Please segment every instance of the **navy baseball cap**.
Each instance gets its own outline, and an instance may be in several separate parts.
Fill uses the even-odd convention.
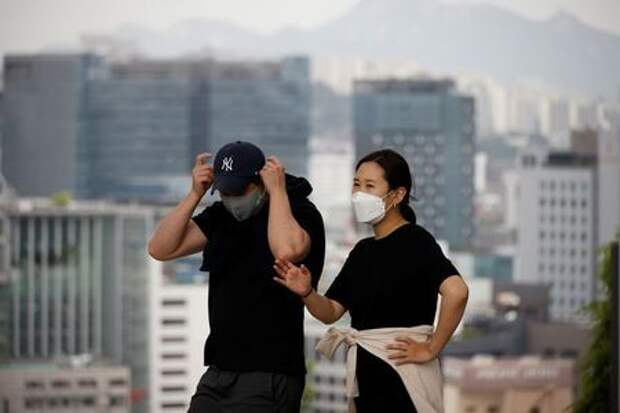
[[[262,150],[252,143],[241,141],[238,141],[227,144],[219,149],[215,157],[214,164],[214,180],[211,193],[217,190],[231,194],[239,194],[243,193],[248,184],[258,177],[260,170],[264,167],[266,161]]]

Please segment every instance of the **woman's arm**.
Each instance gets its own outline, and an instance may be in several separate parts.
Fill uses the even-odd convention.
[[[422,363],[430,361],[437,357],[451,337],[459,323],[464,312],[468,297],[468,288],[460,276],[454,275],[445,279],[440,286],[439,291],[442,296],[438,322],[434,332],[430,339],[425,342],[418,342],[406,336],[399,337],[395,339],[395,343],[387,345],[386,349],[393,350],[388,358],[394,360],[395,364],[399,365],[407,363]]]
[[[439,291],[442,296],[439,314],[438,322],[431,340],[431,349],[435,354],[439,354],[451,337],[456,329],[463,315],[468,299],[468,288],[461,276],[453,275],[445,279],[440,286]]]
[[[322,295],[315,291],[311,284],[311,272],[302,264],[300,268],[293,264],[289,261],[277,259],[274,268],[279,277],[274,277],[275,281],[283,285],[296,294],[300,296],[311,314],[316,318],[326,324],[331,324],[340,319],[347,310],[341,304]]]

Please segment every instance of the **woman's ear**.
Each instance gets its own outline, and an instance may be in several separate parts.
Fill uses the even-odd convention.
[[[403,187],[398,187],[396,191],[396,196],[395,203],[398,204],[402,203],[405,197],[406,193],[406,189]]]

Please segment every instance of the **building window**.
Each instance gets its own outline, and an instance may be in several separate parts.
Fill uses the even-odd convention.
[[[172,370],[162,370],[161,374],[164,376],[182,376],[186,375],[186,371],[182,369],[176,369]]]
[[[161,389],[162,392],[184,392],[187,390],[185,386],[163,386]]]
[[[68,381],[60,380],[56,380],[52,382],[52,387],[57,388],[65,388],[70,387],[70,383]]]
[[[185,403],[181,402],[169,402],[165,403],[162,403],[161,405],[162,409],[166,410],[169,409],[184,409],[187,407]]]
[[[176,359],[185,359],[186,357],[186,355],[181,353],[164,353],[161,358],[169,360]]]
[[[44,388],[44,383],[41,381],[27,381],[25,384],[26,389],[40,389]]]
[[[185,337],[177,336],[166,336],[162,338],[162,342],[165,343],[182,343],[186,342],[186,338]]]
[[[172,306],[185,306],[186,304],[186,300],[182,299],[165,299],[162,301],[162,305],[165,306],[171,307]]]
[[[127,384],[126,380],[122,378],[117,378],[109,381],[109,386],[115,387],[120,386],[126,386]]]
[[[186,324],[186,320],[184,319],[163,319],[162,322],[162,324],[167,326],[174,325],[184,325]]]
[[[122,406],[126,405],[126,398],[123,396],[110,396],[109,401],[109,406],[116,407]]]

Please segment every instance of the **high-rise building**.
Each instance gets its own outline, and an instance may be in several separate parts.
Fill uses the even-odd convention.
[[[356,160],[372,151],[383,148],[393,148],[406,158],[412,171],[415,187],[414,195],[420,200],[414,206],[419,222],[438,237],[447,241],[452,249],[464,249],[470,246],[474,233],[473,205],[474,187],[474,140],[475,130],[473,98],[457,93],[451,80],[364,80],[356,81],[354,87],[354,127]]]
[[[85,364],[81,359],[89,357],[68,357],[63,360],[51,361],[18,361],[0,365],[0,412],[23,412],[32,411],[43,412],[76,411],[87,413],[107,412],[112,413],[131,413],[131,376],[128,367],[89,362]]]
[[[87,137],[82,155],[89,160],[87,173],[78,179],[77,195],[82,198],[100,198],[131,199],[157,201],[179,197],[174,188],[179,186],[187,190],[193,157],[191,144],[194,106],[193,96],[200,92],[192,78],[189,64],[170,62],[147,61],[105,65],[88,83],[88,115],[86,119]],[[206,138],[202,130],[203,145]]]
[[[310,104],[309,61],[303,57],[290,57],[268,62],[219,62],[211,60],[139,60],[123,63],[107,62],[103,58],[88,54],[63,55],[7,56],[4,64],[5,82],[2,166],[6,178],[20,196],[45,196],[62,191],[70,191],[78,198],[103,198],[157,202],[166,202],[181,198],[189,188],[194,157],[201,152],[214,152],[230,141],[247,140],[260,146],[266,154],[279,156],[288,172],[304,175],[308,173]]]
[[[149,285],[153,278],[151,265],[146,250],[147,238],[153,226],[153,213],[145,207],[112,205],[102,202],[70,202],[66,205],[56,204],[46,199],[18,199],[13,203],[2,205],[2,210],[7,219],[10,255],[8,281],[0,286],[0,313],[6,316],[6,323],[0,323],[0,337],[10,337],[1,357],[5,359],[21,360],[50,359],[60,356],[88,353],[97,358],[107,358],[117,364],[130,367],[132,376],[133,412],[147,412],[149,328]]]
[[[88,171],[88,158],[79,155],[84,149],[88,109],[87,83],[93,72],[101,62],[96,56],[85,54],[70,54],[64,55],[47,54],[43,55],[22,55],[4,56],[4,80],[2,148],[2,171],[6,179],[20,195],[33,196],[44,196],[65,190],[76,191],[78,180]]]
[[[308,374],[306,382],[306,391],[312,395],[307,411],[314,413],[327,412],[347,412],[347,401],[345,381],[346,373],[346,355],[345,346],[341,346],[334,354],[333,359],[327,359],[314,348],[329,328],[306,313],[305,330],[305,351],[308,368]],[[338,324],[345,328],[349,321],[343,318]]]
[[[162,412],[168,413],[186,412],[199,380],[206,369],[203,358],[203,346],[209,331],[209,323],[207,307],[208,288],[207,279],[198,269],[202,258],[201,253],[182,259],[163,263],[153,260],[154,266],[158,269],[152,284],[151,304],[150,351],[150,399],[151,413]]]
[[[620,126],[620,122],[616,125],[612,125],[610,129],[599,131],[598,148],[598,177],[599,197],[598,224],[599,222],[598,235],[598,245],[602,245],[612,241],[620,232]]]
[[[588,321],[582,308],[596,297],[596,262],[598,195],[596,175],[596,156],[584,144],[579,151],[553,152],[527,150],[519,157],[517,169],[518,178],[517,223],[518,236],[516,281],[547,284],[551,286],[550,315],[552,319],[559,320]]]
[[[207,123],[209,148],[214,151],[233,139],[249,141],[261,147],[267,156],[274,155],[279,156],[287,170],[295,174],[306,175],[308,171],[310,120],[310,97],[309,60],[304,57],[287,57],[278,62],[229,62],[217,62],[210,73],[208,83],[208,98]]]
[[[570,102],[565,99],[551,99],[548,103],[548,124],[546,130],[544,131],[548,136],[551,142],[557,147],[567,147],[571,128],[571,109]]]

